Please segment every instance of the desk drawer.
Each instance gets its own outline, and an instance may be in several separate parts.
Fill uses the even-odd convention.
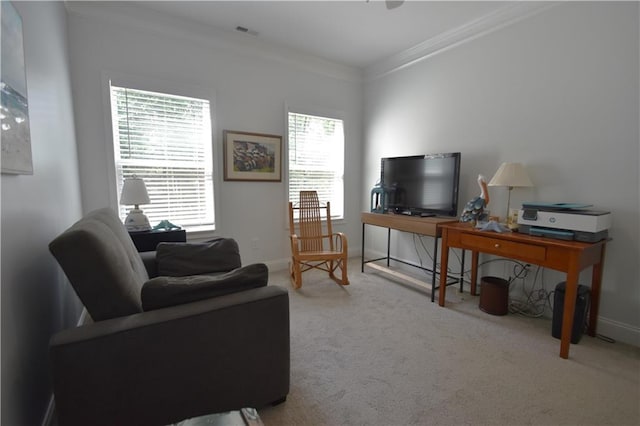
[[[472,250],[477,250],[501,256],[528,259],[535,261],[544,261],[546,258],[546,247],[535,245],[503,240],[495,238],[468,234],[463,234],[459,237],[462,244]]]

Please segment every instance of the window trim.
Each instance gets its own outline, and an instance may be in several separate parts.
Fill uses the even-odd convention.
[[[147,77],[104,70],[101,74],[105,135],[105,147],[106,151],[109,207],[117,211],[119,210],[117,187],[117,179],[115,163],[115,154],[114,137],[112,125],[111,100],[110,86],[112,85],[154,92],[163,93],[208,100],[209,106],[211,129],[211,146],[213,174],[212,174],[214,193],[213,199],[214,203],[214,227],[201,227],[186,229],[188,235],[196,239],[213,237],[220,228],[219,200],[221,184],[221,159],[217,141],[217,124],[215,120],[217,106],[215,92],[209,89],[190,84],[180,83],[176,81],[169,81]]]
[[[346,218],[346,194],[345,192],[346,184],[345,180],[346,170],[347,134],[347,125],[344,112],[341,110],[315,106],[303,105],[285,102],[284,109],[284,133],[286,143],[284,148],[286,163],[286,170],[284,174],[284,186],[283,190],[286,203],[290,202],[289,201],[289,113],[303,114],[328,118],[339,120],[343,121],[343,136],[344,140],[343,147],[343,160],[344,164],[343,169],[343,198],[342,202],[343,206],[342,216],[332,216],[332,224],[340,224],[344,222]],[[288,218],[287,220],[287,230],[288,228]]]

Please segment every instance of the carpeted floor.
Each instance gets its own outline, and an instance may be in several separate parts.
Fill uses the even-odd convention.
[[[478,310],[478,298],[449,289],[446,309],[430,301],[429,294],[423,289],[391,279],[388,275],[367,268],[362,275],[359,261],[350,261],[350,285],[342,288],[319,272],[306,272],[301,290],[292,290],[286,271],[271,273],[270,284],[290,289],[291,333],[291,390],[285,404],[260,410],[260,415],[266,426],[287,425],[640,425],[640,348],[584,336],[578,345],[571,345],[569,360],[559,358],[559,341],[551,336],[551,321],[544,319],[531,319],[515,315],[493,316]]]

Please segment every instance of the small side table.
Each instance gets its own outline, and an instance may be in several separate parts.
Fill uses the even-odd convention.
[[[157,230],[134,232],[129,233],[138,252],[154,251],[160,242],[186,242],[186,232],[182,229],[177,230]]]

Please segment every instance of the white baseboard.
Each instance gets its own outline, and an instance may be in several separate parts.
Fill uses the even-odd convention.
[[[42,422],[42,426],[52,426],[54,423],[55,405],[53,393],[50,397],[48,405]]]
[[[599,335],[613,339],[617,341],[635,346],[640,348],[640,328],[613,320],[599,316],[598,319],[598,323],[596,333]]]
[[[78,327],[83,325],[87,322],[88,314],[87,310],[83,306],[83,309],[79,318],[77,322],[77,325]]]
[[[273,260],[265,262],[270,271],[276,272],[288,269],[290,260],[288,257],[284,259]]]

